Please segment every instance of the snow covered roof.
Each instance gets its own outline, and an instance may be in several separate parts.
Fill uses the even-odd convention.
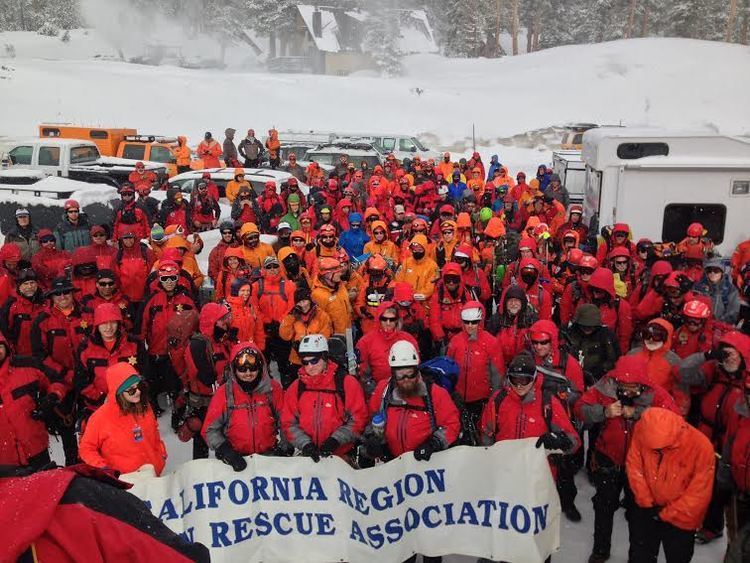
[[[366,24],[369,14],[362,11],[344,11],[310,5],[298,5],[297,8],[316,46],[320,51],[336,53],[344,50],[351,49],[352,45],[347,45],[340,28],[342,18],[350,18],[352,26]],[[410,10],[398,9],[396,18],[401,24],[400,28],[399,49],[405,54],[428,53],[438,53],[439,49],[435,37],[424,10]],[[317,37],[314,31],[313,22],[313,14],[316,10],[320,12],[321,18],[321,36]],[[361,43],[363,36],[355,38],[356,46],[361,51]]]

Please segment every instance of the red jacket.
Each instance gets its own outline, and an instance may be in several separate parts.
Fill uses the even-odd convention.
[[[42,248],[34,254],[31,259],[32,267],[38,277],[40,286],[47,291],[54,279],[63,275],[65,267],[71,264],[71,255],[67,251],[59,250],[50,250]]]
[[[727,431],[727,439],[723,449],[723,461],[729,465],[733,483],[738,490],[743,493],[750,493],[750,412],[745,401],[737,401],[735,405],[735,414],[730,421]]]
[[[31,334],[31,329],[33,321],[41,312],[47,308],[47,302],[41,297],[41,291],[38,291],[34,299],[30,300],[19,294],[8,299],[0,312],[0,328],[12,346],[15,354],[20,355],[32,355]]]
[[[401,398],[396,389],[388,390],[390,379],[380,381],[369,401],[370,413],[383,412],[386,420],[384,435],[386,443],[391,454],[397,456],[416,449],[432,436],[436,436],[441,442],[444,448],[455,442],[460,430],[460,418],[458,410],[447,391],[438,385],[432,383],[429,387],[435,426],[433,427],[426,403],[427,387],[423,382],[420,386],[419,393],[414,397]]]
[[[72,380],[72,371],[75,366],[75,354],[88,332],[88,324],[84,319],[77,303],[68,317],[59,308],[52,306],[45,309],[37,316],[32,325],[31,332],[32,353],[37,358],[56,371],[61,373],[68,372],[67,379]]]
[[[44,422],[32,419],[31,414],[37,407],[36,394],[55,393],[61,400],[66,392],[65,387],[51,384],[47,377],[39,370],[33,367],[33,363],[30,358],[17,358],[7,357],[0,366],[0,436],[0,465],[27,465],[30,458],[39,454],[48,448],[49,436]],[[9,348],[6,353],[10,355]]]
[[[447,350],[446,355],[454,359],[459,367],[459,376],[455,390],[465,402],[471,402],[487,399],[493,391],[500,387],[501,380],[505,373],[505,365],[501,349],[496,338],[480,326],[476,340],[470,340],[467,333],[463,330],[451,338]]]
[[[435,290],[430,298],[429,315],[428,319],[430,331],[434,340],[440,341],[461,331],[463,326],[460,317],[460,311],[464,304],[472,299],[470,294],[466,291],[462,279],[458,287],[456,297],[451,296],[445,288],[444,280],[446,275],[450,274],[462,277],[462,273],[459,265],[451,262],[445,265],[443,269],[441,279],[435,286]]]
[[[94,316],[95,311],[98,306],[105,303],[112,303],[119,309],[122,315],[125,327],[128,332],[132,331],[134,324],[134,313],[132,305],[127,297],[119,291],[116,291],[110,299],[104,299],[95,289],[94,293],[84,294],[80,301],[82,314],[85,320],[89,326],[93,326]]]
[[[111,349],[105,345],[100,334],[97,330],[92,332],[91,336],[82,343],[78,351],[74,380],[74,387],[80,394],[87,409],[92,412],[104,402],[107,392],[106,369],[113,364],[122,362],[130,364],[139,373],[144,373],[146,368],[145,352],[140,341],[122,333],[118,334]]]
[[[136,369],[118,369],[125,364],[117,364],[107,369],[106,377],[108,393],[105,403],[94,412],[89,419],[79,445],[79,454],[82,461],[95,467],[112,469],[124,473],[133,472],[145,464],[153,465],[158,477],[164,468],[167,456],[166,448],[160,437],[157,420],[149,405],[143,415],[122,412],[116,400],[116,391]]]
[[[214,247],[209,254],[207,275],[216,283],[218,275],[222,268],[224,252],[228,247],[237,247],[237,244],[230,245],[224,242],[221,238],[218,243]]]
[[[209,405],[202,429],[202,434],[208,445],[215,450],[227,441],[235,451],[243,455],[249,455],[266,452],[276,445],[280,413],[283,407],[283,392],[280,384],[266,373],[253,391],[249,393],[243,390],[233,374],[227,382],[218,388]],[[235,354],[247,346],[246,342],[233,347]]]
[[[242,342],[251,341],[261,350],[265,350],[265,332],[262,320],[258,318],[249,300],[246,303],[240,296],[228,296],[226,301],[232,312],[232,327],[237,329],[237,341]]]
[[[116,239],[122,234],[130,232],[136,235],[136,240],[146,239],[149,238],[150,232],[149,218],[137,202],[134,200],[123,206],[115,213],[115,217],[113,229],[113,238]]]
[[[128,182],[132,183],[137,193],[142,189],[147,188],[151,188],[158,178],[155,173],[151,171],[145,171],[141,174],[135,170],[128,175]]]
[[[484,303],[490,298],[491,291],[486,273],[477,266],[472,266],[462,274],[464,287],[472,293],[475,299]]]
[[[679,409],[670,395],[662,388],[651,383],[647,375],[643,373],[639,382],[646,387],[645,391],[635,399],[636,414],[634,419],[628,419],[621,417],[607,418],[604,413],[605,408],[618,400],[616,395],[617,381],[612,375],[608,375],[599,380],[596,385],[588,389],[575,405],[576,417],[581,420],[587,425],[602,424],[601,429],[595,444],[596,450],[606,456],[615,466],[624,467],[627,450],[630,444],[634,427],[645,409],[651,407],[658,407],[671,410],[679,414]]]
[[[145,244],[140,244],[131,248],[121,248],[116,255],[115,264],[115,272],[118,277],[119,286],[123,294],[133,303],[140,303],[144,298],[146,290],[146,280],[154,262],[154,258],[151,250]]]
[[[158,289],[145,301],[139,316],[141,323],[139,333],[141,339],[145,340],[148,345],[148,354],[154,356],[162,356],[167,354],[167,325],[176,311],[188,310],[197,308],[194,302],[184,289],[178,285],[172,296],[168,296],[165,291]]]
[[[590,290],[587,283],[582,282],[579,278],[566,285],[559,304],[560,322],[563,327],[567,326],[572,320],[577,306],[581,303],[586,303],[591,301]]]
[[[377,382],[391,378],[391,369],[388,361],[390,348],[396,341],[405,340],[411,343],[417,349],[418,344],[412,335],[402,330],[386,332],[379,327],[364,335],[357,343],[356,348],[360,364],[360,374],[367,374]]]
[[[357,379],[347,374],[343,380],[344,399],[337,393],[334,374],[338,366],[329,360],[326,372],[314,377],[308,376],[302,367],[299,371],[299,379],[295,380],[285,392],[281,421],[282,429],[290,443],[300,449],[311,441],[319,448],[328,437],[336,438],[342,445],[335,453],[341,456],[351,449],[353,443],[364,429],[369,419],[363,391]],[[300,392],[300,381],[303,382],[304,391]]]

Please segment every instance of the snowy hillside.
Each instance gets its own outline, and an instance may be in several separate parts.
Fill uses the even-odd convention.
[[[186,134],[195,142],[209,129],[218,137],[225,127],[263,131],[270,127],[303,129],[372,130],[420,133],[437,145],[461,149],[475,123],[478,143],[489,147],[497,144],[496,139],[538,128],[573,121],[715,129],[733,133],[750,132],[750,121],[745,94],[750,90],[750,49],[744,46],[680,39],[642,39],[557,48],[504,59],[448,59],[435,55],[417,55],[406,59],[407,76],[393,80],[361,75],[349,77],[271,74],[242,71],[190,70],[166,66],[152,67],[91,58],[96,54],[111,58],[115,54],[93,33],[75,32],[69,43],[32,34],[0,34],[0,58],[3,44],[14,43],[16,59],[0,59],[0,135],[31,135],[42,120],[133,127],[148,133]]]

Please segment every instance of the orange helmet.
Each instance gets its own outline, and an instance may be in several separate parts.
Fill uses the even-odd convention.
[[[319,234],[318,232],[319,236],[336,236],[336,231],[335,227],[331,224],[325,224],[320,227]]]
[[[367,270],[384,271],[387,267],[387,263],[381,254],[374,254],[368,258],[367,263]]]
[[[333,272],[340,270],[341,265],[338,259],[330,257],[319,258],[319,272],[322,274]]]
[[[701,237],[703,234],[704,228],[702,224],[697,222],[694,222],[688,226],[687,231],[687,237]]]

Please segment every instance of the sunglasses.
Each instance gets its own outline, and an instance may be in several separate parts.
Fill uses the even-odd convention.
[[[228,230],[224,230],[226,231],[221,231],[221,234],[224,235],[233,235],[234,233],[234,231]]]
[[[481,322],[478,320],[462,320],[463,324],[468,325],[477,325]]]
[[[454,232],[453,230],[443,230],[442,233],[446,235],[451,234],[455,233]]]
[[[616,232],[614,233],[613,233],[615,237],[626,237],[627,235],[627,233],[623,232]]]
[[[52,238],[45,238],[40,241],[42,245],[43,244],[52,243],[56,242],[56,240],[53,236]]]
[[[367,222],[372,222],[380,219],[376,216],[371,216],[366,219]]]
[[[277,264],[270,264],[264,267],[267,270],[272,270],[279,269],[280,266]]]
[[[378,235],[385,235],[385,231],[381,230],[383,229],[373,230],[373,234]]]
[[[618,260],[614,261],[614,264],[617,265],[626,265],[630,262],[626,259],[624,260]]]
[[[335,239],[335,236],[325,235],[327,236],[320,236],[321,240],[331,240]]]
[[[160,279],[161,282],[175,282],[179,279],[177,275],[169,275],[167,276],[161,276]]]
[[[321,360],[322,358],[318,357],[314,357],[312,358],[303,358],[301,359],[302,365],[314,365],[318,364]]]
[[[105,237],[106,239],[106,234],[104,233],[96,233],[92,235],[92,237],[97,238]]]
[[[123,392],[125,394],[129,396],[134,396],[137,392],[141,391],[141,384],[139,383],[127,389]]]
[[[703,320],[695,319],[685,319],[685,324],[693,326],[698,326],[702,325],[704,321]]]
[[[522,375],[508,375],[508,379],[511,385],[518,387],[522,387],[528,385],[534,381],[534,376]]]
[[[255,235],[256,236],[252,235],[246,237],[246,240],[251,241],[259,241],[259,236]]]
[[[415,372],[399,375],[394,375],[394,379],[397,381],[401,381],[407,379],[416,379],[417,375],[418,375],[416,371],[413,371]]]
[[[97,285],[104,287],[111,287],[115,285],[115,282],[113,281],[103,281],[99,280],[101,281],[97,281]]]
[[[644,340],[651,340],[655,342],[665,342],[667,338],[667,334],[661,330],[657,329],[653,327],[647,327],[643,332],[643,336]]]
[[[714,273],[715,274],[719,274],[723,273],[723,270],[718,268],[710,267],[712,268],[706,268],[705,271],[708,274]]]
[[[359,227],[362,225],[359,223],[350,223],[350,226],[353,227]]]
[[[594,269],[590,268],[580,268],[579,271],[581,275],[586,275],[590,276],[594,273]]]
[[[305,242],[305,240],[301,238],[292,238],[291,241],[293,243],[300,244],[304,244]]]
[[[547,340],[531,340],[532,347],[533,346],[545,346],[550,344],[551,340],[549,339],[545,339]]]
[[[241,365],[235,365],[235,371],[242,373],[250,373],[259,371],[259,366],[256,364],[251,364],[245,363]]]
[[[445,283],[456,284],[460,283],[460,278],[453,276],[446,276],[445,279]]]
[[[66,213],[71,214],[78,214],[79,212],[79,210],[75,209],[70,209],[66,211],[68,212]]]
[[[121,236],[123,237],[121,238],[126,239],[133,239],[136,237],[132,234],[126,234]]]
[[[382,316],[378,319],[382,322],[389,323],[395,323],[397,322],[397,318],[395,317],[386,316]]]
[[[72,294],[72,290],[60,290],[53,293],[54,296],[63,296],[70,295]]]

